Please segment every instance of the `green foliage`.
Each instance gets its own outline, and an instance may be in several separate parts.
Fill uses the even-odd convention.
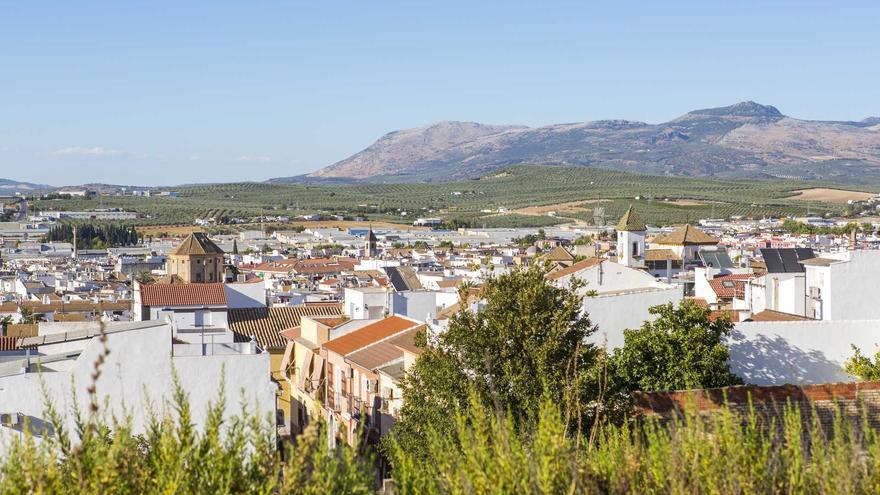
[[[861,353],[860,349],[853,345],[854,355],[846,361],[844,369],[846,373],[864,380],[880,380],[880,350],[876,353],[873,360],[869,357],[865,356]]]
[[[187,397],[177,385],[173,406],[174,413],[161,417],[151,414],[147,431],[142,435],[135,435],[128,420],[102,422],[96,412],[85,416],[74,410],[77,419],[76,443],[69,437],[60,414],[50,406],[47,413],[56,432],[38,444],[30,434],[13,442],[6,458],[0,461],[0,493],[80,494],[85,493],[167,494],[303,494],[315,495],[331,493],[366,494],[374,493],[375,483],[369,456],[358,456],[355,449],[347,446],[329,447],[324,424],[313,423],[287,452],[283,462],[279,457],[274,439],[273,423],[245,413],[225,419],[225,401],[218,397],[207,412],[204,430],[195,429]]]
[[[472,389],[482,404],[498,404],[516,423],[534,421],[544,398],[564,406],[569,424],[576,427],[589,422],[592,411],[582,405],[595,398],[598,390],[594,373],[600,351],[583,340],[595,330],[589,318],[581,312],[581,299],[575,290],[559,288],[544,281],[545,272],[538,266],[490,278],[483,286],[482,295],[488,303],[480,312],[461,311],[451,318],[448,328],[426,347],[425,335],[421,344],[425,349],[403,381],[403,403],[400,420],[394,428],[395,441],[409,451],[421,452],[426,444],[425,425],[434,425],[441,429],[451,430],[456,412],[469,407],[468,394]]]
[[[587,234],[588,235],[581,236],[576,239],[573,241],[573,245],[589,245],[593,243],[593,240],[591,235]]]
[[[111,247],[130,246],[138,243],[138,234],[134,227],[114,224],[99,224],[85,223],[76,225],[77,245],[78,249],[104,249]],[[46,236],[46,240],[52,242],[73,242],[74,224],[70,223],[62,223],[51,227]]]
[[[650,313],[656,316],[655,321],[646,321],[640,329],[624,330],[625,345],[615,350],[610,359],[612,374],[620,390],[627,392],[639,390],[648,391],[719,387],[743,383],[740,379],[729,372],[729,351],[723,340],[733,330],[733,325],[728,318],[710,319],[710,310],[684,300],[677,308],[671,303],[651,308]]]
[[[688,406],[682,415],[664,423],[651,419],[619,425],[606,424],[596,429],[593,441],[566,431],[563,411],[555,404],[544,402],[539,417],[525,429],[508,416],[473,399],[471,407],[454,415],[453,427],[426,425],[426,459],[414,455],[399,443],[392,442],[388,449],[398,494],[470,493],[475,494],[526,493],[541,494],[644,493],[779,494],[876,493],[880,484],[880,438],[873,428],[850,421],[838,410],[830,427],[823,431],[817,416],[803,416],[799,407],[784,406],[779,426],[751,409],[741,415],[724,406],[707,418]]]
[[[518,214],[513,210],[521,207],[600,199],[608,220],[617,219],[632,202],[642,218],[649,223],[660,225],[690,221],[698,218],[739,216],[751,217],[804,215],[809,210],[814,214],[841,213],[842,205],[797,200],[792,191],[817,186],[814,182],[779,180],[739,180],[656,176],[582,167],[514,166],[504,171],[475,181],[440,183],[407,183],[331,185],[244,183],[202,185],[177,188],[181,197],[154,197],[112,196],[104,197],[105,206],[140,212],[143,216],[137,224],[191,224],[194,218],[214,218],[219,220],[258,222],[263,211],[283,205],[309,205],[297,214],[340,212],[380,220],[404,222],[398,210],[415,211],[431,209],[444,219],[446,228],[477,227],[546,226],[565,222],[571,219]],[[72,198],[35,201],[35,210],[80,210],[94,207],[94,200]],[[593,221],[592,205],[586,205],[581,213],[565,212],[565,216],[589,222]],[[664,198],[699,200],[706,204],[677,204]],[[483,213],[484,209],[496,210],[504,206],[514,213],[507,214]],[[249,228],[242,224],[230,224],[231,230]],[[818,186],[826,188],[830,185],[827,181]],[[644,199],[633,200],[636,195]]]
[[[860,226],[858,223],[852,222],[842,226],[832,227],[820,227],[803,223],[793,220],[785,220],[782,225],[782,229],[793,234],[803,234],[844,235],[848,234],[854,230],[858,231],[864,229],[864,226]],[[865,232],[872,232],[873,228],[870,223],[866,225],[871,229]]]

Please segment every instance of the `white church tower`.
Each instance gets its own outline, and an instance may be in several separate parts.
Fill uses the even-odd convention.
[[[635,213],[631,204],[617,226],[617,245],[618,263],[624,265],[635,268],[643,268],[645,265],[644,259],[646,246],[645,240],[646,234],[646,225]]]

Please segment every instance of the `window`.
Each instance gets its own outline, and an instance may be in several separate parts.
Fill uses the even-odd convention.
[[[638,242],[633,242],[632,245],[632,255],[635,256],[639,256],[638,246]]]
[[[730,289],[735,287],[734,281],[727,281],[723,281],[722,284],[723,287],[726,288]]]
[[[283,410],[281,409],[276,409],[275,416],[276,414],[276,425],[277,427],[281,427],[285,426],[285,415]]]

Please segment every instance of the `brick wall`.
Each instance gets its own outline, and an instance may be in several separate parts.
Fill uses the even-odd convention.
[[[637,409],[642,415],[666,420],[681,416],[686,409],[694,409],[701,414],[709,415],[723,407],[728,407],[744,418],[751,406],[765,427],[769,427],[773,419],[777,428],[781,427],[784,410],[789,406],[800,410],[806,431],[810,429],[814,419],[818,419],[824,430],[829,431],[838,410],[859,426],[865,418],[868,424],[876,429],[880,429],[880,381],[853,383],[837,383],[799,386],[793,385],[771,386],[740,386],[690,391],[635,393],[633,397]]]

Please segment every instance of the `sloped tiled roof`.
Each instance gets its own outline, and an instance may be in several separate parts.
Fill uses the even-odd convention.
[[[57,301],[45,304],[40,301],[25,301],[21,303],[22,308],[25,308],[35,313],[48,313],[52,312],[61,313],[94,312],[101,308],[105,311],[123,311],[130,310],[132,305],[132,300],[121,300],[113,302],[109,301],[105,301],[96,303],[89,300],[76,300],[67,302]]]
[[[738,288],[741,292],[745,284],[748,279],[752,278],[753,275],[749,274],[731,274],[714,278],[708,281],[710,286],[719,298],[735,298]]]
[[[455,314],[460,311],[461,307],[460,301],[438,311],[436,315],[436,319],[441,320],[449,318]]]
[[[437,284],[438,288],[442,289],[451,288],[455,288],[462,284],[464,277],[456,277],[454,278],[446,279],[438,281]]]
[[[415,337],[419,329],[414,329],[405,332],[395,337],[391,338],[388,342],[404,351],[417,355],[421,355],[424,349],[418,347],[415,343]]]
[[[550,273],[545,277],[550,280],[557,280],[565,276],[574,274],[582,270],[590,268],[599,264],[604,260],[600,258],[588,258],[588,259],[578,262],[568,267]]]
[[[17,313],[19,309],[18,304],[13,301],[8,301],[0,303],[0,313]]]
[[[374,323],[370,324],[322,344],[324,348],[335,353],[345,356],[355,351],[376,343],[398,334],[406,330],[420,326],[420,323],[410,319],[398,316],[390,316]]]
[[[680,261],[681,259],[673,250],[669,249],[651,249],[645,251],[644,260],[647,261],[664,261],[668,259]]]
[[[763,322],[764,321],[809,321],[813,319],[807,317],[783,312],[772,310],[765,310],[754,314],[748,319],[751,321]]]
[[[567,262],[574,261],[574,257],[571,253],[561,246],[557,246],[544,255],[543,254],[542,258],[549,261],[556,261]]]
[[[617,225],[616,230],[621,231],[629,231],[633,232],[646,231],[647,227],[640,217],[635,213],[633,205],[631,204]]]
[[[655,237],[651,244],[670,245],[715,245],[719,243],[719,240],[707,234],[701,230],[688,224],[667,235]]]
[[[224,251],[220,248],[212,241],[208,237],[205,233],[199,232],[195,232],[186,237],[181,244],[171,252],[171,255],[185,256],[194,255],[223,255]]]
[[[141,300],[144,305],[153,307],[160,306],[225,306],[227,302],[223,283],[197,284],[141,284]]]
[[[382,341],[349,354],[345,359],[348,361],[369,370],[390,364],[403,358],[403,351],[396,346],[387,341]]]
[[[299,327],[302,316],[338,316],[342,314],[342,307],[338,304],[309,304],[289,307],[237,308],[228,310],[227,319],[229,327],[234,333],[236,342],[247,342],[253,336],[264,349],[282,349],[286,347],[287,338],[280,335],[280,331]]]

